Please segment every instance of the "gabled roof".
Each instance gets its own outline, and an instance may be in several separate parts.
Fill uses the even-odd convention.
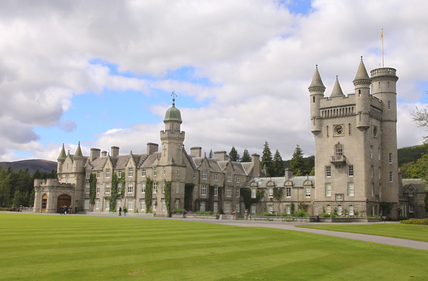
[[[406,191],[410,188],[413,187],[415,188],[417,192],[423,192],[428,191],[428,187],[426,185],[424,180],[422,179],[402,179],[403,187],[404,191]]]
[[[267,183],[271,181],[275,183],[275,187],[284,187],[284,185],[286,181],[290,181],[293,183],[293,187],[301,187],[305,186],[303,185],[306,180],[312,181],[312,185],[314,185],[315,181],[315,177],[313,176],[295,176],[288,180],[285,179],[285,177],[271,177],[273,178],[267,177],[259,178],[255,178],[247,183],[244,187],[249,187],[251,183],[256,182],[259,188],[263,188],[267,187]]]

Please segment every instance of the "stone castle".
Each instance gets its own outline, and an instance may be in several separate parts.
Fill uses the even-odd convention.
[[[145,193],[146,177],[154,180],[151,209],[159,216],[168,216],[164,188],[166,182],[171,182],[170,209],[185,209],[189,211],[208,211],[227,214],[233,213],[242,214],[246,211],[240,189],[249,188],[254,198],[257,190],[264,190],[265,195],[261,201],[252,205],[249,211],[253,213],[290,213],[298,206],[311,214],[330,213],[336,210],[339,215],[354,215],[359,214],[397,216],[396,208],[389,208],[388,214],[383,213],[382,204],[396,206],[399,201],[398,195],[401,179],[398,172],[396,127],[397,117],[396,69],[383,67],[372,70],[369,77],[362,59],[353,82],[356,91],[345,96],[337,78],[330,97],[325,96],[325,88],[317,67],[309,88],[310,97],[311,129],[315,139],[315,176],[296,177],[287,168],[284,177],[271,178],[263,177],[263,172],[260,168],[260,155],[253,154],[251,163],[231,162],[225,151],[214,152],[214,159],[201,155],[202,147],[192,147],[189,155],[184,148],[185,133],[181,129],[181,114],[174,104],[166,112],[164,122],[166,129],[160,132],[161,144],[147,143],[147,153],[120,155],[118,147],[112,146],[110,153],[92,147],[90,156],[83,156],[79,144],[73,156],[63,148],[58,158],[58,180],[35,180],[34,212],[57,212],[60,205],[65,205],[92,212],[108,212],[113,173],[125,176],[125,183],[117,188],[124,191],[124,197],[117,199],[116,208],[126,206],[129,211],[145,212],[148,208],[145,204]],[[95,203],[90,205],[90,191],[89,180],[91,173],[97,177]]]

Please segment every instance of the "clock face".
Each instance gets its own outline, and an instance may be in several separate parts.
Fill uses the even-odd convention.
[[[334,126],[334,131],[335,135],[342,135],[344,132],[343,126],[341,125],[338,125]]]

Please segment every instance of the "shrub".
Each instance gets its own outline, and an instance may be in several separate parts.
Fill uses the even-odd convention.
[[[174,213],[181,214],[182,214],[182,211],[184,211],[186,215],[187,211],[184,209],[176,209],[175,208]]]
[[[328,217],[334,217],[334,218],[338,217],[338,215],[332,214],[323,213],[322,215],[321,213],[321,217],[325,218]]]
[[[285,213],[281,213],[280,216],[285,217],[289,217],[292,215]]]
[[[413,219],[405,220],[401,220],[400,223],[407,224],[425,225],[428,225],[428,218],[424,219],[419,219],[411,218]]]
[[[299,210],[298,212],[294,213],[294,217],[307,217],[311,214],[305,212],[303,209]]]
[[[398,219],[399,221],[406,220],[407,220],[407,217],[403,216],[399,216]]]

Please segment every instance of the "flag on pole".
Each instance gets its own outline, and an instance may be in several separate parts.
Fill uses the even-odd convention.
[[[380,40],[381,42],[383,39],[383,30],[382,28]]]

